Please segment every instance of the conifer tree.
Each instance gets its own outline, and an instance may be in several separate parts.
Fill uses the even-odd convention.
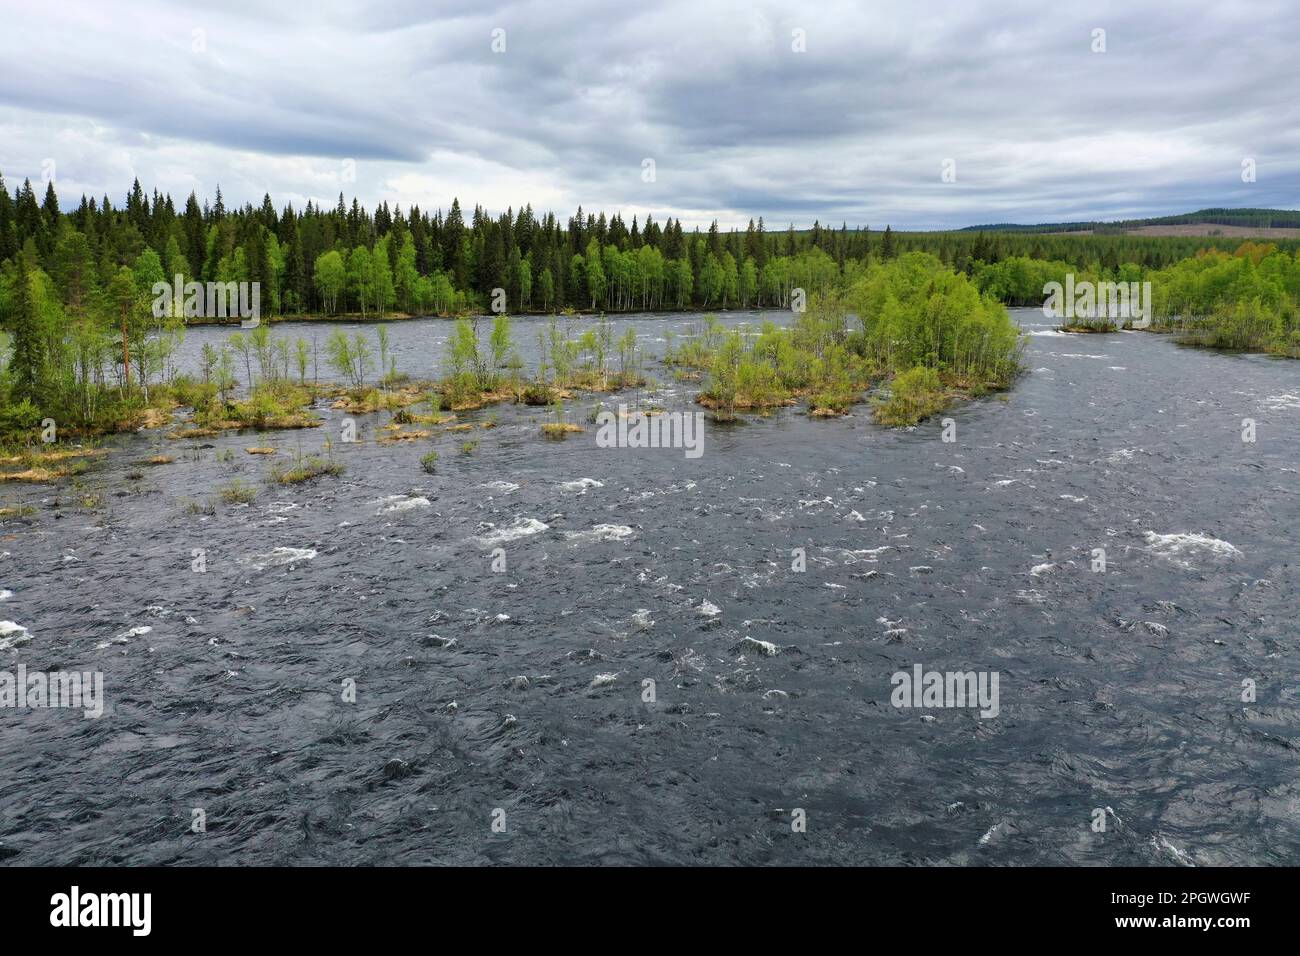
[[[29,400],[38,404],[45,371],[45,356],[44,341],[32,286],[32,278],[27,251],[18,254],[10,327],[12,338],[12,354],[9,367],[13,378],[13,395],[18,401]]]
[[[12,259],[17,252],[19,247],[17,233],[15,209],[12,198],[9,194],[2,175],[0,175],[0,262]]]

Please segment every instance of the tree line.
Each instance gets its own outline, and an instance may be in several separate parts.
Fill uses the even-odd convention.
[[[466,220],[457,199],[446,212],[379,205],[373,212],[341,195],[333,209],[309,201],[301,212],[288,203],[277,213],[270,197],[228,210],[219,187],[211,204],[191,193],[181,207],[157,190],[147,196],[136,180],[121,206],[83,195],[75,209],[65,212],[51,181],[40,200],[29,180],[11,193],[0,176],[0,355],[0,434],[23,430],[41,410],[76,426],[98,429],[129,422],[150,399],[151,389],[177,378],[173,358],[187,319],[176,309],[157,315],[151,305],[153,286],[174,281],[260,283],[262,308],[271,315],[363,315],[542,311],[767,308],[784,309],[852,287],[873,268],[919,252],[928,253],[990,297],[1006,304],[1040,304],[1043,282],[1071,270],[1101,279],[1132,281],[1159,276],[1157,305],[1166,324],[1173,308],[1197,323],[1202,341],[1248,342],[1290,355],[1296,353],[1297,241],[1281,242],[1242,251],[1234,239],[985,232],[899,233],[847,227],[769,231],[761,217],[741,229],[684,229],[681,222],[577,211],[562,224],[553,212],[537,215],[529,205],[493,216],[477,205]],[[917,281],[931,282],[913,269],[904,272]]]
[[[102,292],[122,265],[142,273],[199,282],[258,282],[263,306],[272,315],[464,312],[475,310],[538,311],[786,307],[793,288],[824,287],[837,280],[847,261],[868,261],[874,245],[880,254],[891,255],[890,238],[874,238],[868,229],[822,228],[769,232],[761,216],[744,230],[684,229],[680,220],[611,216],[578,211],[563,224],[552,212],[537,216],[529,204],[493,216],[477,205],[467,220],[457,198],[446,212],[380,205],[372,213],[354,197],[349,205],[341,193],[333,209],[309,201],[301,212],[288,203],[278,213],[268,194],[260,204],[227,209],[219,187],[212,204],[191,193],[179,208],[169,194],[145,194],[137,179],[120,208],[109,199],[82,196],[75,210],[63,212],[52,181],[40,202],[29,180],[11,195],[0,175],[0,263],[11,263],[30,242],[28,265],[53,276],[70,253],[84,262],[87,293]]]

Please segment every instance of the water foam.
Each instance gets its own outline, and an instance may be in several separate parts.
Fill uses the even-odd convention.
[[[1184,532],[1180,533],[1162,534],[1149,531],[1144,534],[1149,550],[1153,553],[1185,568],[1192,568],[1192,564],[1185,558],[1201,556],[1220,559],[1228,559],[1241,556],[1242,552],[1229,542],[1201,533]]]
[[[598,524],[587,530],[574,532],[565,532],[565,538],[576,543],[603,541],[621,541],[631,536],[634,532],[632,528],[627,526],[607,524]]]
[[[0,650],[14,648],[29,641],[32,635],[27,628],[12,621],[0,621]]]
[[[578,480],[562,482],[560,486],[563,490],[584,493],[591,488],[600,488],[604,487],[604,483],[588,477],[584,477]]]
[[[528,517],[521,517],[505,528],[495,529],[490,533],[480,536],[476,539],[481,546],[490,547],[536,534],[548,530],[550,526],[534,518]]]
[[[278,566],[292,565],[314,559],[319,554],[316,550],[308,548],[298,548],[279,546],[264,554],[252,555],[253,568],[259,571]]]
[[[381,505],[378,514],[384,514],[407,511],[419,508],[430,507],[432,503],[424,496],[411,496],[400,494],[378,499],[377,504]]]

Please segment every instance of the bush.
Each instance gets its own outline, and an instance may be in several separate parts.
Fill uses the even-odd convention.
[[[546,406],[551,404],[555,396],[555,390],[544,383],[533,382],[528,384],[523,391],[522,396],[523,404],[531,406]]]
[[[256,488],[237,479],[231,483],[221,488],[219,493],[222,501],[227,504],[247,504],[256,498],[257,492]]]
[[[990,296],[984,296],[964,275],[950,270],[929,253],[912,252],[884,264],[874,263],[848,293],[848,305],[860,317],[863,329],[860,344],[863,353],[884,369],[908,369],[924,365],[1005,388],[1020,371],[1025,339],[1005,309]]]
[[[891,384],[891,395],[887,400],[877,405],[875,412],[877,421],[888,426],[901,426],[912,425],[942,410],[948,404],[948,397],[937,372],[931,368],[919,366],[898,374]]]
[[[316,455],[297,458],[291,466],[278,464],[272,469],[271,476],[272,480],[281,484],[295,484],[311,480],[323,476],[340,476],[344,471],[344,467],[341,463]]]
[[[16,436],[29,432],[40,424],[42,417],[40,410],[25,398],[17,405],[0,404],[0,436]]]

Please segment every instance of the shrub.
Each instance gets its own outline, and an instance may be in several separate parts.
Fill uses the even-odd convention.
[[[281,484],[296,484],[327,475],[337,477],[345,471],[342,463],[317,455],[304,457],[297,457],[292,464],[278,464],[272,469],[271,476],[272,480]]]
[[[7,405],[0,402],[0,436],[14,436],[24,433],[29,432],[40,424],[42,416],[40,411],[29,399],[25,398],[20,402],[14,405]]]
[[[255,499],[258,490],[254,487],[237,479],[220,489],[219,494],[222,501],[227,504],[246,504]]]
[[[876,406],[875,413],[877,421],[888,426],[912,425],[942,410],[949,401],[937,371],[931,368],[919,366],[896,375],[891,385],[891,395],[887,400]]]

